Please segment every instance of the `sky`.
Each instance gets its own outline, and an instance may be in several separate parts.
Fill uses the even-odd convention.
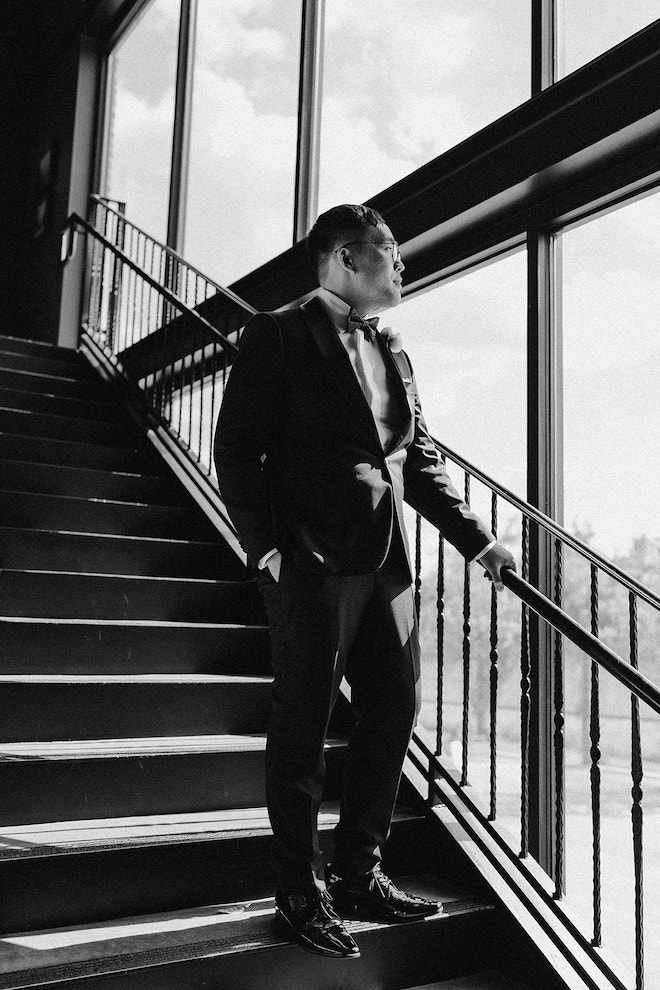
[[[320,211],[340,201],[363,201],[529,98],[529,0],[327,0],[319,200]],[[565,234],[562,239],[565,377],[566,525],[591,525],[596,546],[608,553],[623,548],[640,532],[660,537],[656,438],[660,424],[656,396],[659,226],[657,195]],[[300,0],[199,0],[185,256],[217,281],[227,285],[290,246],[292,240],[299,44]],[[402,331],[418,377],[427,419],[434,433],[520,495],[525,493],[525,256],[522,252],[412,298],[384,319]],[[165,236],[179,0],[155,0],[117,51],[112,156],[106,192],[128,202],[128,215],[159,239]],[[561,73],[567,73],[660,16],[660,0],[563,0],[560,10]]]

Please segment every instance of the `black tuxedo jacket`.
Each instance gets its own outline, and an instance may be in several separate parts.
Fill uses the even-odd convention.
[[[491,532],[457,494],[426,428],[410,363],[404,353],[394,354],[378,334],[378,341],[385,361],[390,389],[398,408],[399,422],[389,449],[383,450],[373,417],[342,343],[320,301],[315,297],[301,307],[286,312],[257,314],[245,327],[240,350],[229,377],[216,428],[214,454],[221,494],[252,567],[273,547],[293,556],[300,567],[323,568],[338,574],[366,574],[379,569],[388,552],[397,516],[389,465],[391,456],[405,448],[407,453],[403,472],[405,500],[441,531],[470,560],[493,539]]]

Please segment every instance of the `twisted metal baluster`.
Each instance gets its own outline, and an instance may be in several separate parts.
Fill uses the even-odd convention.
[[[438,568],[437,591],[437,715],[436,738],[436,755],[441,755],[442,751],[443,717],[444,671],[444,621],[445,599],[444,546],[444,537],[439,533],[438,544]]]
[[[463,702],[462,725],[462,755],[461,786],[466,786],[468,782],[469,711],[470,697],[471,630],[471,599],[470,576],[470,563],[466,560],[464,564],[463,609],[463,641],[462,645],[463,667]],[[464,501],[469,507],[470,501],[470,476],[466,470]]]
[[[414,603],[418,624],[420,619],[421,603],[421,586],[422,582],[421,575],[421,517],[418,513],[416,517],[415,542],[415,568]]]
[[[594,929],[592,945],[602,946],[601,899],[601,780],[600,761],[601,755],[600,742],[599,679],[599,665],[592,660],[591,666],[590,715],[590,753],[591,765],[590,769],[592,816],[593,872],[593,919]],[[590,598],[591,628],[592,635],[599,637],[599,615],[598,570],[596,564],[591,564]]]
[[[632,822],[635,883],[635,948],[636,970],[636,990],[644,990],[644,940],[643,917],[643,817],[642,804],[643,792],[641,787],[643,776],[639,699],[633,694],[631,700],[632,746],[631,756],[632,794],[631,818]],[[630,659],[632,667],[637,670],[638,666],[637,598],[634,592],[629,592]]]
[[[555,884],[554,898],[559,900],[564,894],[564,728],[565,721],[564,707],[563,638],[555,629],[553,636],[554,642],[554,746],[555,768]],[[560,539],[555,538],[555,576],[554,601],[560,608],[562,603],[563,563],[563,546]]]
[[[209,432],[209,451],[207,463],[207,474],[211,476],[213,465],[213,441],[215,421],[216,395],[217,382],[216,379],[218,368],[218,353],[220,349],[215,339],[212,346],[211,367],[211,373],[210,377],[211,383],[211,401],[210,418],[211,428]]]
[[[490,623],[490,770],[490,803],[489,820],[494,821],[496,817],[497,791],[497,707],[499,674],[498,631],[498,614],[497,593],[491,582]],[[497,537],[498,511],[497,496],[494,491],[491,496],[491,532]]]
[[[529,852],[529,765],[531,688],[529,634],[529,610],[526,604],[522,603],[521,614],[521,777],[521,857],[526,857]],[[523,515],[521,558],[523,580],[529,580],[529,519]]]
[[[200,395],[199,408],[199,427],[198,434],[197,457],[198,463],[202,460],[204,417],[204,395],[206,375],[206,367],[205,342],[204,335],[202,332],[201,351],[201,362],[199,391]],[[196,300],[199,287],[200,276],[196,276],[194,280],[195,292],[194,300]]]

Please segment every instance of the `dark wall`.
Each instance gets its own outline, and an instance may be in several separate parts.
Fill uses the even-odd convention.
[[[1,90],[4,94],[2,127],[5,153],[0,163],[0,179],[4,193],[1,220],[4,234],[1,245],[3,333],[55,342],[57,338],[60,289],[62,274],[59,264],[60,227],[67,215],[71,170],[71,156],[76,103],[79,38],[88,10],[82,0],[58,0],[57,4],[36,2],[12,5],[15,17],[8,17],[3,37]]]

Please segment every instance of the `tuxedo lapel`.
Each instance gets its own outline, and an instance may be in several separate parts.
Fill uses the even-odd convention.
[[[413,412],[408,397],[408,390],[412,385],[409,367],[405,358],[401,352],[394,353],[381,335],[377,334],[377,338],[387,371],[387,381],[401,418],[401,424],[399,433],[393,440],[387,453],[391,454],[406,440],[411,427]]]
[[[326,370],[344,394],[345,398],[350,401],[377,437],[377,432],[371,411],[351,365],[350,359],[340,340],[336,330],[319,300],[314,297],[300,307],[308,328],[323,358]]]
[[[307,326],[324,360],[325,368],[371,433],[380,445],[380,440],[371,410],[358,381],[347,353],[340,340],[336,330],[318,298],[313,297],[300,307]],[[388,384],[400,418],[400,428],[386,452],[391,453],[398,448],[407,437],[412,421],[412,411],[408,399],[406,381],[411,382],[407,363],[402,355],[392,353],[384,338],[376,332],[376,339],[385,363]]]

